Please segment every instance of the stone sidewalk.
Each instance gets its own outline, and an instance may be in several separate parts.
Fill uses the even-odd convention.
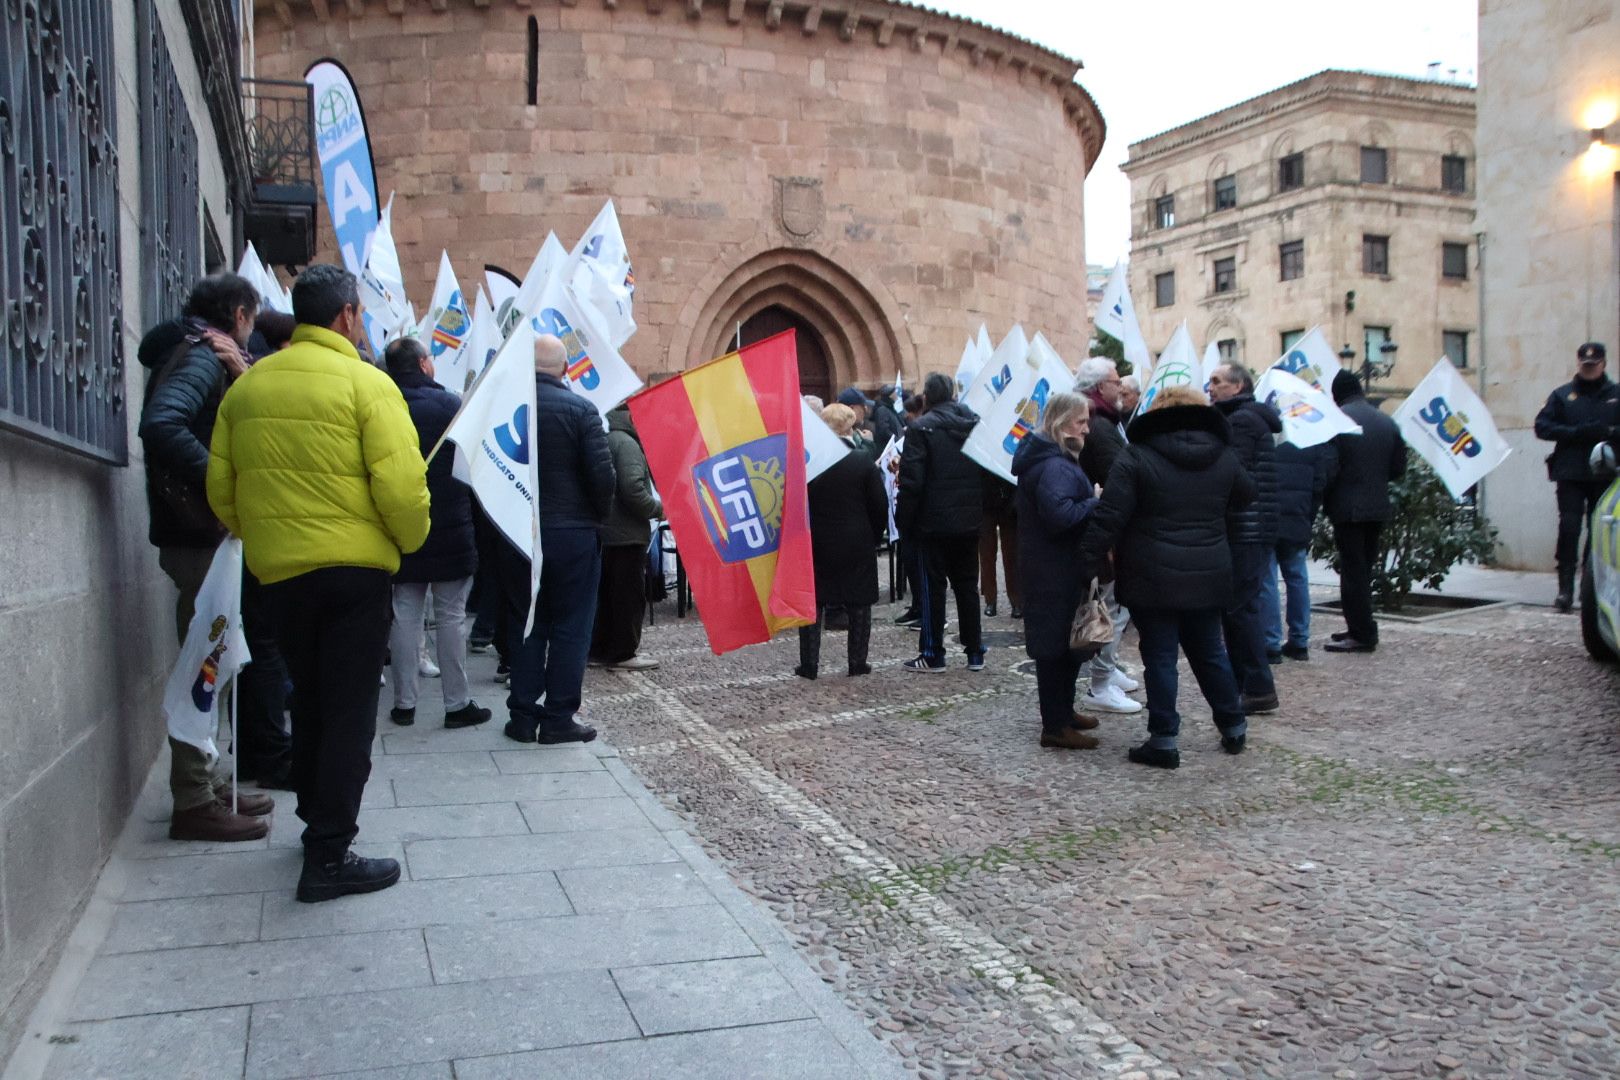
[[[6,1078],[203,1078],[362,1077],[378,1080],[488,1080],[524,1077],[884,1077],[901,1074],[897,1061],[796,953],[777,922],[743,895],[606,745],[525,748],[504,738],[498,718],[479,729],[443,730],[434,681],[426,680],[416,727],[398,728],[381,718],[357,851],[400,859],[404,879],[389,891],[310,906],[294,901],[300,827],[291,793],[279,793],[270,837],[252,844],[186,844],[167,840],[167,754],[161,757]],[[474,657],[474,685],[487,705],[499,705],[490,658]]]

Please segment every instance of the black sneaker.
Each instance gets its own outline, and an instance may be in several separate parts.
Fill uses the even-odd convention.
[[[809,680],[816,680],[818,676],[818,671],[814,668],[808,668],[803,665],[795,666],[794,673],[797,677]]]
[[[1241,704],[1244,712],[1249,715],[1268,714],[1277,712],[1280,708],[1278,695],[1274,692],[1267,695],[1242,695]]]
[[[921,618],[921,614],[915,607],[904,611],[895,617],[894,622],[899,625],[920,624]]]
[[[1573,596],[1571,592],[1567,591],[1562,591],[1555,597],[1555,609],[1560,613],[1566,614],[1571,612],[1573,607]]]
[[[547,729],[543,728],[537,732],[537,741],[544,746],[577,742],[586,743],[593,741],[598,735],[593,727],[570,720],[567,725]]]
[[[1146,743],[1128,749],[1128,761],[1164,769],[1178,769],[1180,763],[1179,750],[1155,748]]]
[[[362,858],[350,850],[338,861],[324,864],[306,860],[297,888],[296,899],[307,904],[335,899],[341,896],[379,891],[395,885],[400,877],[400,864],[392,858]]]
[[[932,664],[924,656],[919,656],[902,664],[904,670],[915,673],[944,673],[948,668],[945,663]]]
[[[468,704],[459,709],[446,713],[444,719],[444,727],[454,729],[480,725],[491,719],[492,713],[490,709],[481,707],[475,701],[469,700]]]
[[[1228,736],[1223,735],[1221,739],[1221,747],[1224,752],[1234,756],[1243,753],[1246,745],[1246,735]]]
[[[410,726],[414,724],[415,708],[400,708],[396,707],[390,709],[389,718],[395,724],[401,726]]]
[[[1304,662],[1309,660],[1309,646],[1285,644],[1282,648],[1281,652],[1284,657],[1291,660]]]

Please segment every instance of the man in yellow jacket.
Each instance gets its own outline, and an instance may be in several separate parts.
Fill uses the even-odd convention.
[[[401,393],[387,375],[362,360],[355,346],[361,327],[356,279],[338,266],[315,265],[302,272],[291,290],[296,327],[288,347],[259,361],[231,386],[218,410],[207,473],[208,500],[225,527],[243,540],[247,566],[263,585],[295,692],[292,729],[292,778],[298,797],[305,857],[296,897],[308,903],[387,888],[400,877],[395,859],[364,859],[349,851],[369,770],[380,683],[389,632],[391,575],[399,568],[400,554],[420,548],[429,530],[429,493],[417,435]]]

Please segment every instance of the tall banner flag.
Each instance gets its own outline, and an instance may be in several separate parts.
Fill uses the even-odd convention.
[[[442,252],[432,301],[417,333],[435,368],[437,382],[458,395],[464,393],[471,365],[468,346],[472,331],[472,316],[447,254]]]
[[[1331,397],[1333,379],[1341,369],[1338,359],[1319,328],[1312,328],[1278,359],[1273,367],[1294,375]]]
[[[571,283],[580,298],[596,306],[613,347],[620,348],[634,334],[636,327],[632,312],[635,279],[628,250],[613,202],[608,200],[571,253],[575,266]]]
[[[1329,394],[1277,366],[1264,372],[1255,389],[1255,399],[1276,407],[1282,420],[1285,441],[1301,448],[1306,448],[1324,443],[1342,434],[1360,434],[1362,429],[1340,409]]]
[[[1021,325],[1015,325],[993,352],[988,362],[983,366],[960,398],[965,406],[982,417],[1013,380],[1016,374],[1026,363],[1029,351],[1029,342]]]
[[[305,72],[305,82],[311,86],[314,105],[316,149],[321,166],[327,203],[345,268],[358,276],[367,260],[372,238],[380,219],[375,170],[360,101],[348,71],[336,59],[324,58],[313,63]]]
[[[240,605],[243,568],[242,540],[229,536],[220,543],[196,597],[193,615],[175,667],[166,683],[163,705],[169,735],[203,751],[211,761],[219,756],[214,737],[218,727],[218,692],[251,660],[243,631]]]
[[[1100,302],[1095,324],[1097,329],[1107,333],[1122,343],[1127,361],[1131,363],[1133,372],[1145,387],[1153,365],[1153,359],[1142,335],[1128,286],[1127,264],[1122,260],[1116,262]]]
[[[1051,395],[1072,390],[1074,375],[1042,335],[1038,332],[1027,351],[1025,362],[1014,371],[1011,381],[970,433],[962,452],[980,465],[1010,483],[1016,482],[1011,470],[1012,459],[1021,441],[1038,428]]]
[[[817,616],[809,529],[796,339],[791,330],[703,365],[631,397],[630,409],[692,585],[698,611],[715,655],[769,639],[781,629],[811,624]]]
[[[1407,444],[1428,462],[1454,497],[1459,498],[1505,460],[1510,452],[1485,405],[1448,358],[1443,356],[1393,414]]]
[[[802,425],[806,460],[806,482],[814,479],[850,452],[850,446],[835,434],[821,418],[801,397]]]
[[[1159,393],[1169,386],[1184,385],[1197,386],[1202,370],[1202,363],[1196,351],[1184,320],[1174,333],[1144,386],[1136,414],[1146,413]]]

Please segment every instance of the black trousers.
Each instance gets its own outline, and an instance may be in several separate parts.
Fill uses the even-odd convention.
[[[597,606],[590,650],[590,660],[610,664],[628,660],[638,653],[646,615],[646,545],[614,545],[602,547]]]
[[[263,778],[279,772],[290,760],[291,740],[285,726],[287,669],[278,644],[274,621],[264,588],[250,572],[244,571],[242,582],[243,631],[252,661],[239,674],[241,693],[238,705],[238,746],[234,749],[240,774],[247,778]]]
[[[1036,658],[1035,665],[1039,710],[1043,731],[1057,733],[1069,727],[1073,719],[1079,673],[1089,657],[1073,651],[1069,651],[1056,658]]]
[[[902,538],[897,542],[899,546],[898,559],[909,595],[907,606],[909,610],[921,612],[922,578],[922,562],[917,541]]]
[[[307,824],[302,837],[306,860],[327,863],[341,858],[357,833],[357,816],[370,769],[380,683],[387,647],[391,607],[390,577],[379,568],[325,567],[263,588],[275,622],[282,654],[296,689],[292,714],[292,777],[298,797],[297,815]]]
[[[849,674],[853,675],[867,666],[870,638],[872,605],[843,605],[839,610],[845,613],[847,624],[847,661]],[[811,673],[817,673],[819,669],[823,624],[831,607],[818,604],[816,623],[799,628],[800,667]]]
[[[1337,522],[1333,524],[1335,541],[1340,561],[1340,598],[1347,631],[1354,640],[1366,644],[1376,644],[1378,640],[1378,627],[1373,615],[1372,578],[1382,527],[1382,522]]]
[[[1606,483],[1590,481],[1557,481],[1555,486],[1558,516],[1556,556],[1560,592],[1572,595],[1582,556],[1580,545],[1583,528],[1588,525],[1597,502],[1607,487]]]
[[[1271,570],[1272,545],[1234,544],[1231,548],[1234,584],[1234,602],[1222,615],[1225,644],[1240,693],[1263,698],[1275,693],[1275,685],[1267,655],[1266,625],[1262,612],[1263,577]]]
[[[981,634],[981,615],[978,605],[978,533],[925,537],[920,544],[923,569],[919,608],[923,614],[920,652],[932,664],[943,663],[946,653],[944,635],[947,586],[954,595],[957,603],[961,643],[969,657],[980,657],[984,651]]]

